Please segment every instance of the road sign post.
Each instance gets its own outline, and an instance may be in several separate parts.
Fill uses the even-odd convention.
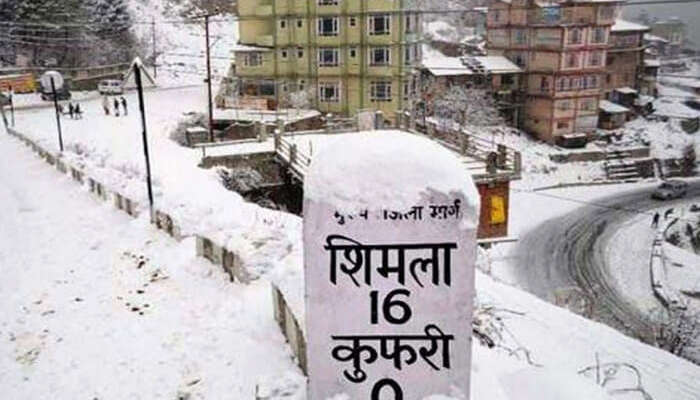
[[[471,357],[471,334],[479,197],[471,178],[454,155],[431,141],[405,132],[378,131],[353,135],[344,141],[339,141],[315,155],[305,180],[304,221],[304,249],[306,304],[306,324],[309,400],[323,400],[344,394],[353,399],[421,399],[433,395],[445,395],[468,400]]]

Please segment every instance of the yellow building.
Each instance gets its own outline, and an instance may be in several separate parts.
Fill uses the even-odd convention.
[[[419,14],[408,11],[411,7],[406,0],[377,0],[373,1],[347,0],[238,0],[239,28],[239,43],[235,49],[235,74],[239,80],[239,92],[242,99],[266,99],[268,108],[290,107],[290,92],[306,91],[312,107],[324,112],[350,116],[363,109],[382,110],[389,121],[396,121],[396,112],[407,107],[415,91],[414,67],[420,60],[421,19]]]

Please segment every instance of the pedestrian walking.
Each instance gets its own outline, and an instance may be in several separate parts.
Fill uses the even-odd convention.
[[[109,106],[109,100],[107,96],[103,96],[103,100],[102,105],[106,116],[108,116],[110,115]]]
[[[657,228],[659,223],[660,215],[658,212],[656,212],[653,217],[652,224],[650,225],[654,228]]]
[[[74,107],[72,103],[69,103],[69,115],[71,119],[74,119]]]
[[[113,101],[115,113],[115,116],[118,117],[120,116],[119,111],[119,102],[117,98],[115,97]]]
[[[76,103],[74,111],[77,119],[82,119],[82,112],[79,103]]]
[[[127,100],[124,98],[126,97],[121,96],[120,101],[121,99],[121,104],[124,112],[124,116],[126,116],[128,115]]]

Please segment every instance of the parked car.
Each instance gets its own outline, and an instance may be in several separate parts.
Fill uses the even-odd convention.
[[[686,195],[688,186],[686,182],[678,180],[670,180],[664,182],[658,187],[654,191],[651,196],[652,198],[662,200],[667,200],[671,199],[680,198]]]
[[[103,80],[99,82],[98,86],[98,90],[100,94],[105,95],[105,94],[110,95],[116,95],[123,94],[123,84],[121,80],[117,80],[107,79],[108,80]]]

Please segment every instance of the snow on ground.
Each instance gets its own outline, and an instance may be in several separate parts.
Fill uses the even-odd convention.
[[[0,171],[0,203],[5,211],[0,214],[0,262],[4,278],[0,283],[0,382],[4,398],[11,399],[174,399],[178,393],[192,393],[191,399],[254,399],[255,384],[262,378],[287,375],[299,380],[301,375],[290,359],[291,354],[273,318],[269,284],[263,281],[247,286],[230,283],[219,269],[195,256],[193,238],[178,243],[152,227],[145,218],[134,220],[95,200],[66,176],[53,170],[16,140],[2,134],[0,138],[0,153],[4,161]]]
[[[619,291],[625,298],[629,302],[636,305],[638,309],[650,314],[659,311],[661,304],[654,295],[652,288],[650,269],[650,261],[652,246],[656,231],[651,226],[651,219],[648,214],[640,214],[626,221],[614,232],[609,240],[606,253],[607,263],[612,267],[604,272],[609,274],[610,282],[623,289]]]
[[[626,183],[618,184],[574,187],[539,191],[534,191],[517,186],[511,187],[509,213],[509,235],[516,238],[522,237],[534,228],[550,219],[554,219],[586,205],[596,205],[596,200],[615,194],[622,194],[626,192],[656,186],[656,183]],[[517,286],[517,282],[515,270],[524,266],[514,264],[514,257],[513,253],[518,245],[517,243],[502,243],[491,248],[488,253],[490,260],[490,273],[499,280]]]
[[[198,167],[202,151],[180,147],[168,137],[184,113],[206,109],[206,91],[203,86],[180,89],[158,90],[145,93],[149,146],[156,208],[169,213],[181,226],[184,235],[205,234],[219,243],[240,254],[249,264],[257,269],[255,273],[263,273],[270,268],[274,260],[290,251],[300,226],[300,218],[289,214],[264,209],[244,201],[239,195],[223,188],[215,170],[204,170]],[[131,92],[126,94],[130,112],[127,117],[104,116],[100,99],[82,103],[84,118],[80,120],[62,119],[63,137],[65,148],[64,156],[68,161],[83,166],[89,174],[105,184],[107,188],[117,191],[134,199],[144,207],[147,203],[144,159],[141,135],[141,125],[136,94]],[[52,108],[20,111],[16,113],[16,128],[48,149],[58,150],[55,116]]]

